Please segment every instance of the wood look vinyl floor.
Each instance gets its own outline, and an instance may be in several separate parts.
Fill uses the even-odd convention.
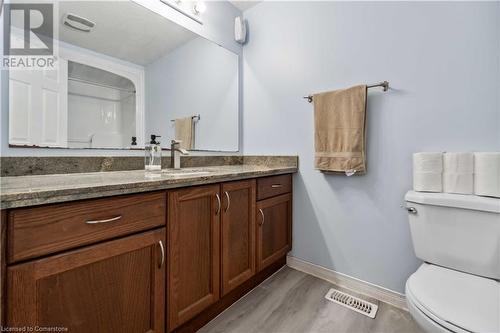
[[[239,333],[296,333],[314,332],[353,333],[424,333],[411,318],[409,313],[382,302],[363,296],[359,297],[374,302],[380,306],[375,319],[373,319],[326,300],[324,296],[331,287],[343,290],[325,281],[290,268],[285,267],[237,302],[199,331],[203,333],[226,333],[230,332]]]

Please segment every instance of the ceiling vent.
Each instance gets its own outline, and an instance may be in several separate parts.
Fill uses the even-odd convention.
[[[68,13],[64,15],[63,20],[63,24],[66,26],[79,31],[90,33],[95,26],[95,23],[87,19],[74,14]]]

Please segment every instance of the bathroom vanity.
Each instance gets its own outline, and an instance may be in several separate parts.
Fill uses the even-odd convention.
[[[194,332],[284,265],[287,252],[291,249],[292,197],[292,173],[297,172],[297,157],[291,157],[292,163],[243,163],[248,158],[234,154],[241,151],[241,83],[242,45],[232,41],[221,43],[220,38],[212,39],[212,26],[207,30],[189,25],[189,29],[179,23],[183,2],[133,0],[129,1],[66,1],[59,4],[54,21],[59,29],[54,66],[43,70],[8,71],[9,93],[1,97],[8,101],[9,121],[8,148],[20,151],[24,148],[56,149],[56,154],[29,152],[14,154],[21,157],[1,157],[1,176],[0,325],[10,327],[51,327],[68,328],[70,332]],[[78,149],[118,149],[131,151],[112,155],[128,158],[108,157],[95,164],[107,150],[86,158],[72,157],[68,151]],[[189,169],[160,170],[171,163],[159,155],[171,142],[172,167],[177,168],[181,162],[174,151],[182,151],[184,166],[197,158],[206,162]],[[232,164],[214,164],[214,156],[184,156],[194,151],[232,152],[231,156],[218,156],[221,160],[239,162]],[[155,147],[154,160],[146,165],[156,173],[144,173],[144,159],[138,151]],[[229,4],[228,23],[242,13]],[[11,38],[25,40],[13,23]],[[201,24],[205,18],[199,13],[190,18]],[[40,172],[51,158],[49,175]],[[124,168],[109,172],[114,162]]]
[[[48,327],[68,327],[70,332],[150,332],[195,331],[285,264],[286,253],[291,249],[292,197],[292,174],[297,167],[270,167],[238,165],[185,170],[177,174],[163,173],[159,179],[146,179],[143,171],[127,171],[80,174],[8,177],[2,178],[2,271],[2,325],[9,327],[39,326]]]

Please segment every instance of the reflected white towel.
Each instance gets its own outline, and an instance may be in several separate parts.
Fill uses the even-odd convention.
[[[181,141],[180,148],[190,150],[194,148],[194,123],[192,117],[187,117],[183,118],[179,118],[175,120],[175,140]]]

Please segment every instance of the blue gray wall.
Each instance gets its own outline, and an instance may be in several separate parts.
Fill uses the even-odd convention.
[[[202,37],[196,37],[146,67],[146,133],[155,133],[162,136],[161,140],[162,146],[169,146],[171,139],[175,139],[175,125],[170,120],[199,114],[201,119],[195,123],[195,150],[237,152],[239,149],[239,116],[238,112],[239,80],[239,56]]]
[[[411,188],[411,154],[417,151],[483,151],[500,150],[500,67],[500,16],[499,3],[339,2],[263,2],[245,12],[250,32],[248,44],[244,48],[244,76],[243,153],[248,154],[299,154],[301,170],[295,180],[293,247],[293,256],[402,293],[406,279],[420,265],[413,251],[406,213],[401,207],[405,192]],[[368,108],[368,175],[351,177],[326,175],[313,170],[313,107],[301,98],[310,93],[380,81],[389,80],[393,89],[386,93],[378,89],[370,90]]]

